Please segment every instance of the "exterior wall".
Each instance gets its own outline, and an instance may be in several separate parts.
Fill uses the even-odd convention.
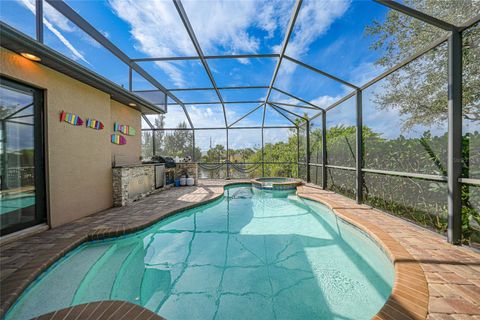
[[[126,145],[119,145],[111,144],[111,148],[112,162],[116,165],[136,164],[140,164],[141,146],[141,113],[133,108],[127,108],[121,103],[111,100],[111,114],[110,119],[111,123],[110,130],[113,134],[113,126],[114,122],[119,122],[120,124],[129,125],[136,129],[136,136],[125,136],[127,143]]]
[[[2,74],[15,80],[45,89],[45,116],[46,120],[45,131],[47,142],[46,154],[48,158],[46,164],[47,191],[49,207],[49,224],[54,227],[102,210],[112,206],[112,153],[123,154],[130,160],[140,156],[140,115],[136,121],[134,116],[139,112],[111,100],[108,94],[91,87],[42,65],[30,61],[8,50],[0,48],[0,70]],[[112,120],[117,118],[135,126],[138,137],[129,138],[126,146],[112,146],[110,135],[113,130],[113,124]],[[102,130],[96,130],[81,126],[74,126],[58,120],[61,110],[79,115],[84,121],[89,117],[102,121],[106,127]]]

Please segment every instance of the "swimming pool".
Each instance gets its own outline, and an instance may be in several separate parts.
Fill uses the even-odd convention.
[[[166,219],[141,232],[119,238],[88,243],[76,249],[49,269],[27,289],[7,315],[7,319],[29,319],[48,312],[69,306],[97,300],[126,300],[143,306],[168,319],[243,319],[247,318],[270,319],[369,319],[377,313],[390,295],[394,279],[393,265],[379,246],[361,231],[340,219],[326,207],[318,203],[298,198],[293,191],[265,191],[246,186],[226,188],[224,197],[211,203],[188,210]]]

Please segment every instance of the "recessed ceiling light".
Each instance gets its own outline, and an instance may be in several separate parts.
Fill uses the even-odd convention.
[[[129,103],[129,106],[134,107],[136,107],[138,105],[134,103]]]
[[[21,53],[22,56],[27,59],[34,61],[41,61],[41,58],[38,57],[34,55],[29,53],[23,53],[25,52]]]

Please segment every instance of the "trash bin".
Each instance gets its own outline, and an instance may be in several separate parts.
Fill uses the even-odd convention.
[[[175,179],[175,187],[180,187],[180,179]]]

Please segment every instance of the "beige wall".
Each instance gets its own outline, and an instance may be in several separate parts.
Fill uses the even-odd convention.
[[[119,145],[111,144],[111,150],[112,160],[117,165],[140,163],[141,147],[141,113],[135,109],[127,108],[121,103],[111,100],[111,113],[110,115],[111,125],[110,129],[113,134],[113,126],[114,122],[119,122],[120,124],[129,125],[136,129],[136,136],[125,136],[127,143],[126,145]]]
[[[138,161],[140,154],[140,114],[133,109],[116,102],[112,102],[108,94],[91,87],[51,69],[30,61],[10,51],[0,48],[0,59],[1,73],[11,78],[45,89],[45,108],[47,147],[47,192],[49,196],[49,220],[52,227],[59,225],[102,210],[112,206],[112,154],[122,155],[127,159]],[[137,137],[127,137],[127,146],[114,146],[110,141],[110,135],[113,130],[113,122],[117,119],[132,125],[137,129]],[[84,121],[89,117],[102,121],[106,127],[102,130],[96,130],[81,126],[74,126],[58,120],[62,110],[79,115]]]

